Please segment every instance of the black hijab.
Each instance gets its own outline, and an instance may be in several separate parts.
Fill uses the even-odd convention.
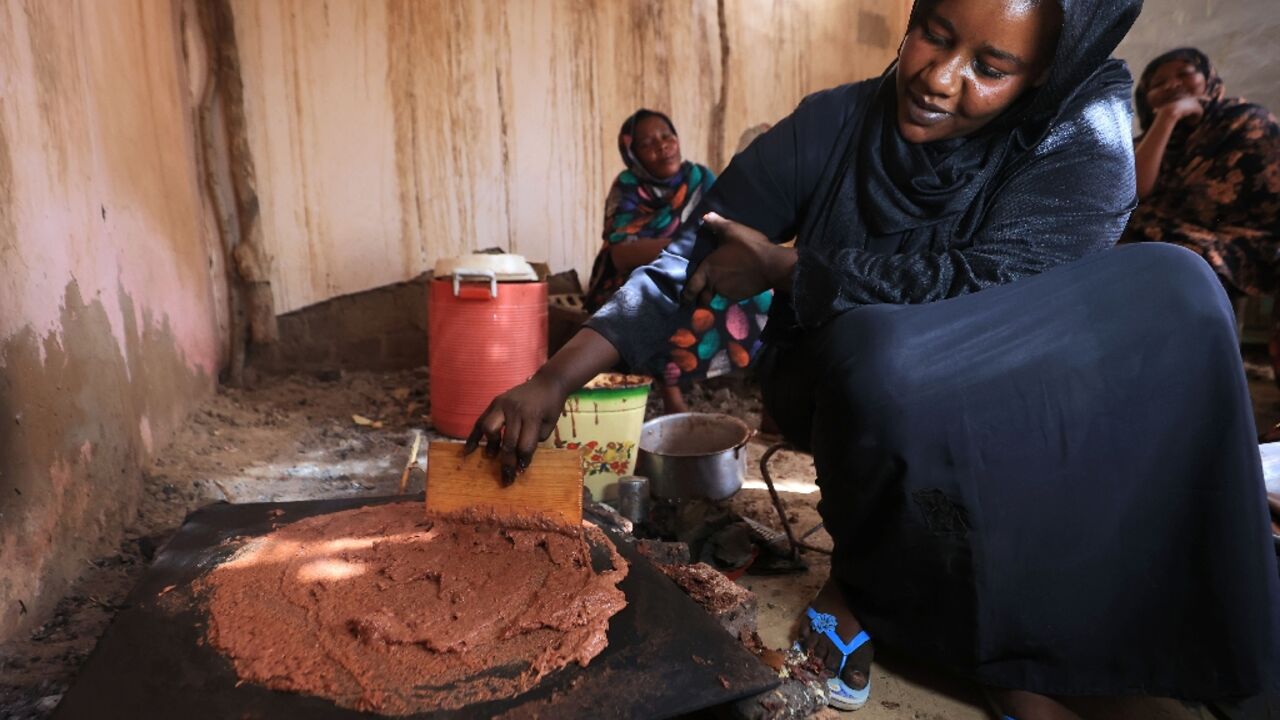
[[[1140,12],[1141,0],[1039,0],[1043,2],[1059,1],[1063,11],[1063,26],[1046,83],[1025,93],[1012,107],[974,136],[929,144],[912,144],[903,139],[896,126],[896,62],[884,73],[876,99],[878,107],[869,112],[858,148],[857,188],[870,229],[877,234],[897,233],[944,221],[965,209],[1006,160],[1037,145],[1069,99],[1094,75],[1127,32]],[[911,12],[908,32],[922,22],[939,0],[917,0]]]

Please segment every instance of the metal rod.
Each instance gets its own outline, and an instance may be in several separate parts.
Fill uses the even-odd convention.
[[[820,530],[824,529],[824,524],[821,522],[811,528],[801,535],[800,539],[805,540]]]
[[[791,552],[791,559],[795,560],[799,558],[799,551],[802,546],[795,536],[787,517],[786,512],[768,469],[768,462],[777,451],[785,449],[795,449],[790,443],[783,441],[771,445],[763,454],[760,461],[760,467],[762,476],[770,493],[773,504],[778,514],[786,535]]]
[[[786,450],[804,452],[785,441],[781,441],[770,446],[761,457],[760,464],[761,474],[770,493],[773,504],[783,526],[791,552],[791,559],[798,559],[801,549],[828,555],[832,554],[831,550],[815,546],[802,541],[824,526],[820,523],[808,532],[801,539],[797,539],[787,517],[785,508],[777,491],[767,467],[769,461],[778,450]]]

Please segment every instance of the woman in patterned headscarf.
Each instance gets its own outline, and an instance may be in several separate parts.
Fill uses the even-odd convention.
[[[1204,54],[1193,48],[1177,48],[1158,57],[1147,66],[1135,91],[1135,103],[1142,132],[1136,143],[1135,154],[1139,201],[1121,241],[1163,241],[1192,249],[1207,260],[1232,296],[1272,294],[1280,290],[1278,255],[1280,248],[1280,127],[1266,108],[1235,98],[1225,97],[1223,83]],[[1280,355],[1280,332],[1273,335],[1273,364]]]
[[[696,231],[699,219],[691,214],[716,178],[708,167],[682,159],[678,135],[671,120],[663,113],[642,108],[625,121],[618,136],[618,149],[626,167],[615,180],[606,201],[604,243],[595,260],[585,304],[591,313],[606,303],[634,270],[654,260],[669,243]],[[733,305],[719,296],[692,312],[669,339],[670,351],[660,355],[650,370],[664,379],[664,407],[668,413],[687,410],[679,386],[694,379],[712,377],[747,366],[759,344],[759,332],[770,305],[771,293],[765,293]]]

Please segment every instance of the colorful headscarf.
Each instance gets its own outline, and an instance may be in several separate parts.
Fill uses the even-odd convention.
[[[1144,70],[1135,91],[1135,107],[1140,126],[1144,132],[1154,120],[1155,111],[1146,100],[1151,79],[1161,66],[1172,61],[1182,61],[1193,65],[1206,78],[1206,94],[1211,104],[1221,102],[1225,96],[1223,83],[1205,54],[1196,48],[1184,47],[1166,52],[1151,61]]]
[[[604,240],[610,244],[638,238],[674,237],[678,231],[696,221],[690,215],[714,180],[714,174],[704,166],[686,160],[674,176],[665,180],[653,177],[643,166],[631,149],[636,125],[646,117],[660,117],[678,137],[672,122],[665,114],[642,108],[624,121],[618,136],[618,148],[626,168],[615,180],[606,202]]]

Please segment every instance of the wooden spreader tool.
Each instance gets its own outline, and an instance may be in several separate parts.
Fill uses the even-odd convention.
[[[561,519],[565,524],[576,527],[582,523],[583,470],[580,452],[576,450],[544,448],[538,450],[530,466],[509,486],[503,487],[501,483],[501,464],[499,459],[485,457],[483,447],[463,457],[463,443],[432,441],[428,448],[426,492],[426,510],[430,513],[449,513],[475,508],[490,508],[499,516],[525,516],[540,514]]]

